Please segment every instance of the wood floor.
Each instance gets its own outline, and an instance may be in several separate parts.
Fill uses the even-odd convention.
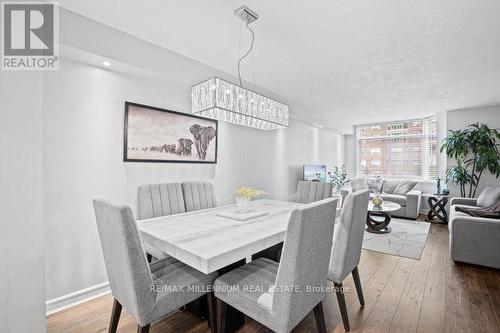
[[[363,250],[359,269],[365,295],[366,304],[362,309],[358,303],[353,281],[350,276],[345,282],[345,286],[351,288],[346,296],[352,332],[500,332],[500,271],[463,264],[454,264],[448,254],[448,233],[446,225],[432,224],[421,260],[415,260]],[[106,332],[112,305],[112,297],[108,295],[57,313],[48,317],[48,333],[67,333],[80,332],[85,333]],[[151,332],[210,332],[205,321],[201,321],[189,313],[179,312],[151,326]],[[344,332],[335,294],[328,295],[324,303],[324,309],[328,332]],[[124,310],[119,325],[118,332],[136,332],[136,323]],[[295,332],[317,332],[313,315],[309,314],[293,331]],[[247,318],[245,326],[238,332],[271,332],[252,320]]]

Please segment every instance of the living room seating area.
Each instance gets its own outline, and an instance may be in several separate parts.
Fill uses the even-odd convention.
[[[351,186],[353,191],[357,191],[362,189],[366,189],[370,191],[370,198],[373,199],[376,193],[380,193],[380,197],[385,201],[395,202],[402,207],[397,210],[392,212],[391,214],[396,217],[406,218],[416,220],[420,212],[421,191],[413,190],[413,189],[419,182],[411,180],[387,179],[363,178],[351,179]]]

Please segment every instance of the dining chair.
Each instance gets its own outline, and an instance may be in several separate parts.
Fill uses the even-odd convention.
[[[157,184],[149,184],[141,185],[138,189],[138,218],[139,220],[169,215],[186,212],[185,204],[181,184],[179,183],[161,183]],[[161,259],[169,256],[161,251],[145,243],[143,245],[147,254],[148,261],[151,261],[153,257],[157,259]]]
[[[216,200],[214,187],[213,183],[209,182],[182,182],[182,189],[185,202],[186,211],[188,212],[202,209],[206,209],[216,207]]]
[[[343,289],[343,281],[351,272],[353,277],[359,301],[362,306],[365,304],[362,289],[361,283],[357,266],[359,264],[366,221],[369,196],[368,190],[361,190],[347,195],[338,222],[335,226],[334,238],[333,243],[328,275],[328,279],[334,283],[335,288],[344,327],[346,331],[350,330],[349,322]]]
[[[217,327],[219,333],[225,333],[227,305],[233,307],[276,332],[283,333],[291,331],[309,312],[313,311],[319,332],[326,332],[322,303],[326,293],[320,288],[326,286],[329,260],[333,236],[337,200],[330,198],[303,206],[292,211],[289,220],[284,243],[283,254],[280,264],[267,258],[260,258],[227,273],[219,277],[214,284],[214,293],[216,301]]]
[[[145,219],[186,212],[182,188],[180,183],[161,183],[157,184],[149,184],[141,185],[138,189],[138,219]]]
[[[304,203],[309,203],[321,200],[332,197],[332,187],[330,183],[315,182],[307,181],[299,181],[295,198],[295,202]]]
[[[112,203],[108,201],[95,199],[93,203],[104,261],[114,302],[108,333],[116,332],[122,308],[123,306],[127,311],[138,323],[138,333],[148,333],[151,324],[190,302],[206,294],[209,299],[209,317],[211,327],[215,328],[214,313],[210,306],[214,302],[211,298],[211,293],[207,293],[216,277],[216,273],[206,275],[186,265],[171,257],[162,259],[148,264],[141,241],[134,215],[128,206]]]

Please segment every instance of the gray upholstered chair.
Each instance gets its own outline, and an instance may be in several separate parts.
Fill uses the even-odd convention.
[[[173,214],[186,212],[182,188],[180,183],[162,183],[160,184],[148,184],[140,186],[138,190],[138,219],[145,219],[169,215]]]
[[[160,184],[149,184],[143,185],[138,188],[138,218],[139,220],[186,212],[182,188],[180,183],[162,183]],[[157,249],[147,244],[143,244],[144,247],[147,254],[148,261],[151,261],[152,257],[159,259],[168,257],[168,255]]]
[[[500,220],[491,218],[479,217],[475,217],[455,209],[460,206],[467,208],[485,208],[491,206],[500,201],[500,187],[487,186],[480,194],[477,198],[452,198],[450,204],[450,215],[448,228],[449,232],[449,249],[451,258],[455,261],[468,263],[500,269]]]
[[[295,202],[304,203],[309,203],[321,200],[332,197],[332,187],[330,183],[315,182],[307,181],[299,181],[295,198]]]
[[[357,267],[359,263],[360,259],[369,199],[369,194],[368,190],[361,190],[356,192],[350,193],[346,198],[338,222],[335,226],[334,238],[328,276],[328,279],[334,283],[345,330],[349,332],[350,328],[347,312],[347,309],[343,292],[343,285],[342,283],[347,276],[352,273],[360,304],[364,306],[364,299],[359,275]]]
[[[99,235],[107,273],[114,301],[109,332],[116,332],[122,305],[139,324],[138,332],[147,333],[151,323],[158,320],[181,307],[205,294],[204,290],[209,290],[217,274],[206,275],[170,257],[148,264],[133,213],[128,206],[120,205],[101,200],[93,200],[94,207]],[[210,309],[213,300],[209,299],[209,311],[213,313]],[[212,317],[211,327],[215,327]],[[176,289],[167,287],[174,285]],[[182,287],[186,290],[178,291]]]
[[[182,182],[182,188],[185,204],[186,210],[188,212],[202,209],[206,209],[216,207],[216,203],[215,192],[214,188],[213,183],[209,182]]]
[[[291,214],[284,244],[283,253],[280,264],[267,258],[260,258],[223,275],[215,281],[214,289],[217,305],[217,325],[219,333],[225,333],[225,321],[226,305],[230,305],[276,332],[283,333],[291,331],[308,313],[314,310],[317,325],[320,332],[326,332],[322,304],[325,293],[318,290],[311,291],[307,286],[312,287],[326,286],[329,260],[332,242],[337,201],[331,198],[297,208]]]

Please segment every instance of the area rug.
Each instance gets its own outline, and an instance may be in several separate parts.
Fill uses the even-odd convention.
[[[363,243],[363,248],[369,250],[404,257],[420,260],[422,254],[430,227],[430,223],[421,221],[416,221],[396,218],[392,218],[390,224],[392,231],[386,234],[378,234],[370,233],[365,231]]]

